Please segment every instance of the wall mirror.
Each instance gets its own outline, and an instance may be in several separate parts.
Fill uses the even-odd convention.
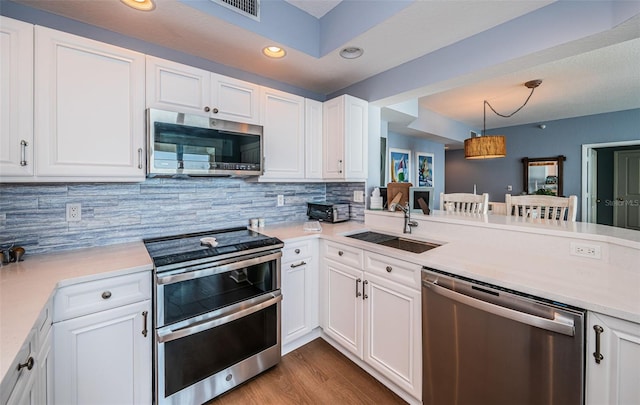
[[[556,157],[540,158],[530,158],[526,157],[522,159],[523,165],[523,194],[553,195],[551,196],[563,196],[563,163],[567,158],[562,155]]]

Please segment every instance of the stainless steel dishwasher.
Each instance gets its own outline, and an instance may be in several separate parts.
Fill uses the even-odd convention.
[[[502,404],[516,405],[537,404],[584,404],[584,310],[572,307],[425,267],[422,272],[423,384],[423,405]]]

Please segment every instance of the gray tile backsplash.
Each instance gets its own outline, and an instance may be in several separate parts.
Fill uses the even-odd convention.
[[[29,254],[135,241],[150,237],[247,225],[250,218],[263,217],[267,224],[306,220],[306,202],[311,201],[327,201],[347,200],[352,202],[351,219],[364,221],[364,203],[353,203],[353,190],[364,190],[365,183],[257,183],[236,179],[202,178],[176,179],[154,178],[141,183],[49,184],[0,184],[0,247],[4,248],[14,243],[25,248]],[[82,205],[80,222],[65,222],[66,203],[78,203]],[[285,195],[285,207],[276,207],[277,194]]]

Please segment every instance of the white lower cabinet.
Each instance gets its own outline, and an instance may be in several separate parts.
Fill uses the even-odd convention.
[[[419,277],[420,266],[389,258],[331,242],[324,242],[323,255],[323,331],[336,342],[359,358],[404,391],[417,399],[421,399],[421,298],[419,286],[413,281]],[[417,277],[407,277],[407,272],[417,272]],[[383,274],[379,274],[379,268],[383,269]]]
[[[315,247],[318,241],[312,240],[308,240],[290,243],[286,242],[283,250],[282,269],[282,292],[283,296],[282,307],[282,345],[284,346],[310,333],[319,326],[318,315],[318,270]]]
[[[151,305],[150,276],[145,272],[126,275],[85,282],[60,288],[54,298],[53,330],[54,370],[54,404],[150,404],[152,400],[152,339],[153,335]]]
[[[146,404],[151,403],[151,344],[150,313],[151,309],[150,300],[145,301],[80,317],[54,324],[54,348],[56,355],[55,368],[55,403],[64,404]]]
[[[640,404],[640,324],[634,323],[609,316],[588,311],[587,316],[586,391],[586,405],[623,405]],[[599,363],[595,360],[598,354],[601,355]]]

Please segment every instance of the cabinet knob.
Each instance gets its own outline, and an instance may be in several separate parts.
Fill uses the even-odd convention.
[[[392,271],[392,267],[390,266],[386,266],[386,271],[390,273]]]
[[[217,114],[219,111],[219,109],[217,108],[213,108],[212,112],[215,114]]]
[[[345,255],[344,254],[344,252],[342,251],[338,251],[338,255],[341,256]]]
[[[206,106],[205,105],[204,110],[205,112],[209,112],[211,111],[210,107]]]
[[[101,296],[102,296],[102,298],[106,300],[107,299],[109,299],[112,295],[113,294],[109,291],[104,291]]]
[[[300,249],[295,249],[294,253],[295,251],[295,254],[300,254]]]
[[[33,357],[29,357],[27,361],[24,363],[20,364],[19,363],[17,368],[19,372],[22,368],[27,368],[27,370],[31,370],[32,369],[34,365],[34,361]]]

